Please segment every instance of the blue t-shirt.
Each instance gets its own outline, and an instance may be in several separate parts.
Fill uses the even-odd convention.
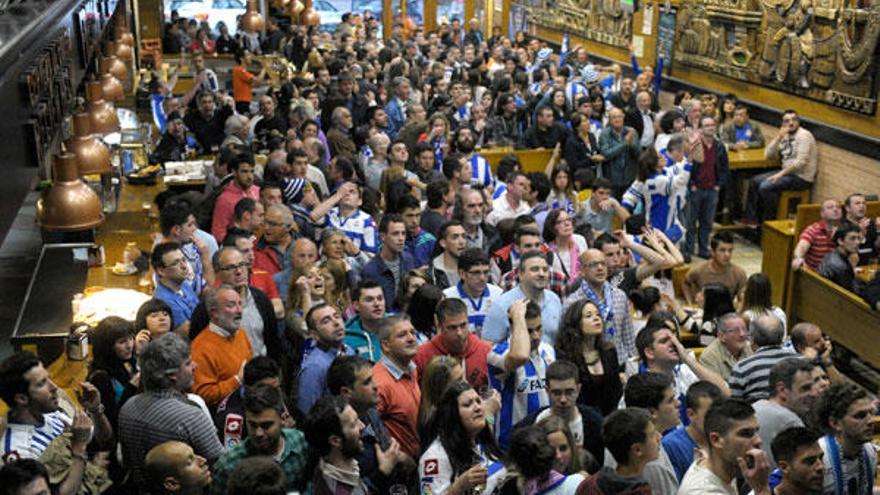
[[[693,453],[697,445],[687,432],[686,428],[680,425],[665,435],[662,439],[662,445],[675,471],[677,479],[680,483],[693,461]]]
[[[176,328],[190,319],[193,312],[199,301],[198,296],[194,291],[191,285],[185,283],[181,285],[181,291],[175,292],[161,283],[158,283],[154,292],[153,297],[159,299],[168,304],[172,312],[172,329]]]

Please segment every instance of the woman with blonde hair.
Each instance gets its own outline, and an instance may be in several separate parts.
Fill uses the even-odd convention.
[[[554,464],[554,470],[562,474],[572,474],[584,471],[582,460],[583,456],[589,456],[590,460],[595,463],[590,454],[585,450],[578,448],[574,437],[566,421],[559,416],[549,415],[535,424],[542,430],[546,437],[548,443],[555,449],[556,455],[556,460]]]
[[[322,265],[322,274],[324,275],[326,288],[325,291],[326,294],[325,301],[338,309],[341,313],[345,313],[351,305],[351,297],[348,282],[347,266],[344,261],[337,259],[326,259]]]
[[[418,142],[426,142],[432,145],[434,152],[436,168],[442,167],[442,162],[448,151],[450,141],[450,127],[447,119],[445,115],[439,112],[431,115],[428,121],[428,126],[426,132],[419,137]]]

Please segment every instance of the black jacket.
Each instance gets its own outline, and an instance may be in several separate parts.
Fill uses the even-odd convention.
[[[231,106],[224,105],[214,110],[213,114],[209,119],[205,119],[199,111],[187,112],[184,118],[184,122],[190,132],[192,132],[201,148],[201,152],[209,155],[214,147],[219,148],[225,138],[225,121],[233,114],[234,110]]]
[[[352,93],[350,99],[344,98],[342,94],[335,92],[329,95],[322,105],[321,118],[322,127],[325,133],[328,132],[332,125],[332,113],[335,108],[341,106],[347,106],[351,110],[353,121],[353,126],[355,127],[364,123],[367,110],[369,105],[366,99],[356,93]]]
[[[835,249],[827,254],[818,267],[817,272],[824,277],[849,291],[861,294],[862,290],[860,281],[856,279],[854,270],[849,260],[837,249]]]
[[[641,111],[637,108],[633,108],[625,114],[625,125],[634,128],[640,139],[644,131],[644,122]],[[650,112],[651,119],[653,120],[655,116],[653,112]]]
[[[565,142],[563,155],[568,165],[572,175],[579,169],[588,169],[594,171],[598,163],[593,162],[592,155],[600,153],[598,143],[594,134],[589,133],[588,138],[588,142],[584,142],[581,137],[572,131]]]
[[[267,355],[281,365],[283,358],[281,340],[279,334],[279,329],[272,303],[266,294],[253,286],[249,287],[251,294],[254,299],[257,309],[263,320],[263,337]],[[209,316],[204,301],[201,301],[194,310],[190,322],[191,322],[189,335],[191,343],[197,337],[199,333],[206,329],[210,321]]]
[[[603,417],[596,409],[578,404],[577,406],[582,418],[583,431],[581,432],[585,449],[593,456],[599,466],[604,465],[604,453],[605,449],[602,434],[602,429]],[[550,406],[546,406],[535,413],[526,417],[514,426],[514,430],[521,427],[529,426],[535,424],[538,415]]]
[[[553,149],[557,143],[565,143],[568,136],[569,132],[565,125],[559,122],[555,122],[552,126],[545,130],[540,130],[537,125],[534,125],[527,130],[525,136],[525,146],[530,149],[539,148],[544,148]]]
[[[186,141],[178,141],[176,137],[167,132],[162,135],[155,150],[151,156],[151,163],[163,163],[170,161],[178,161],[182,160],[186,149]]]

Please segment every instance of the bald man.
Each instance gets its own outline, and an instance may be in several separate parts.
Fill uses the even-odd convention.
[[[563,316],[569,308],[580,299],[588,298],[597,304],[605,324],[605,339],[614,342],[618,356],[618,360],[622,365],[628,358],[636,355],[635,340],[635,334],[629,310],[629,302],[626,294],[608,282],[608,264],[604,252],[597,249],[588,249],[580,255],[580,271],[582,279],[581,285],[566,298],[563,305]]]
[[[206,488],[211,484],[212,478],[206,459],[195,454],[192,448],[185,443],[177,441],[169,441],[156,446],[149,451],[145,460],[145,465],[152,494],[203,494]]]
[[[290,279],[292,274],[297,268],[302,267],[309,263],[315,263],[318,259],[318,253],[316,244],[308,238],[300,238],[295,241],[290,249],[290,255],[288,267],[274,275],[273,278],[283,301],[287,301]]]

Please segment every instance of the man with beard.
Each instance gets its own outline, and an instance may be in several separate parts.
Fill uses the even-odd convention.
[[[459,199],[453,212],[453,218],[461,221],[465,231],[466,246],[470,248],[478,248],[488,254],[491,248],[497,239],[497,231],[485,221],[485,200],[483,194],[477,189],[463,189],[460,194]]]
[[[441,289],[453,286],[459,283],[458,264],[458,258],[465,248],[466,244],[464,235],[465,231],[461,222],[453,220],[444,224],[439,233],[439,244],[444,250],[434,258],[428,268],[427,275],[434,285]]]
[[[51,442],[61,435],[68,427],[72,432],[69,449],[73,459],[64,483],[78,486],[81,481],[86,462],[86,449],[92,439],[93,421],[96,444],[106,446],[113,437],[113,433],[101,402],[100,392],[90,383],[83,381],[80,401],[84,410],[77,407],[74,417],[70,418],[60,407],[59,390],[38,358],[30,352],[22,351],[9,356],[0,365],[0,397],[9,407],[9,412],[2,418],[6,426],[0,437],[2,443],[0,448],[1,462],[5,464],[21,459],[38,459]]]
[[[357,150],[354,142],[351,136],[351,131],[353,124],[352,114],[350,110],[343,106],[334,108],[330,120],[332,125],[327,134],[327,141],[330,153],[332,157],[346,156],[352,158],[356,156]]]
[[[313,347],[302,361],[298,377],[298,390],[297,407],[301,413],[306,414],[319,398],[329,393],[326,383],[327,372],[334,359],[341,355],[354,355],[353,351],[344,344],[345,332],[342,317],[337,309],[325,303],[319,303],[311,308],[305,317],[309,335],[315,342]]]
[[[379,337],[383,352],[381,360],[372,367],[372,374],[378,393],[378,402],[377,407],[385,427],[391,435],[399,443],[401,452],[409,457],[408,462],[418,458],[420,451],[418,432],[418,412],[421,395],[416,366],[413,360],[418,350],[416,331],[407,315],[396,315],[382,320],[379,329]]]
[[[238,154],[229,164],[229,168],[233,176],[233,180],[228,183],[217,198],[212,216],[211,233],[218,242],[222,242],[228,228],[234,221],[234,209],[239,200],[248,197],[259,202],[260,196],[260,189],[255,183],[255,166],[254,155],[247,150]]]
[[[833,384],[823,395],[818,408],[818,425],[829,433],[818,440],[824,454],[824,477],[822,493],[838,493],[871,494],[877,470],[877,454],[871,443],[874,424],[874,401],[862,387],[852,383]]]
[[[568,135],[568,130],[564,124],[555,121],[553,111],[548,105],[544,105],[536,111],[536,118],[535,125],[527,130],[524,137],[525,143],[528,149],[542,148],[553,149],[559,145],[564,143]]]
[[[335,359],[328,372],[327,383],[331,394],[345,398],[358,415],[364,426],[360,436],[364,448],[356,457],[361,477],[371,490],[376,490],[378,485],[387,485],[388,481],[378,469],[376,450],[388,451],[392,449],[398,453],[397,461],[402,460],[398,443],[387,431],[376,407],[378,400],[377,386],[373,379],[372,363],[358,356],[344,356]]]
[[[242,252],[236,246],[224,246],[216,253],[212,262],[218,277],[218,283],[230,286],[239,294],[242,308],[241,326],[247,335],[254,356],[268,355],[278,362],[282,359],[281,346],[273,304],[266,294],[249,283],[249,263]],[[206,329],[210,327],[206,301],[199,304],[193,312],[190,337],[193,342]]]
[[[216,153],[225,137],[225,122],[234,112],[234,99],[229,96],[222,97],[223,105],[221,109],[215,111],[215,96],[210,92],[203,92],[197,97],[198,107],[198,112],[188,111],[183,119],[186,126],[194,135],[200,147],[200,154]]]
[[[243,459],[255,456],[269,456],[284,470],[287,491],[305,491],[309,478],[306,467],[308,463],[308,445],[302,432],[292,428],[284,428],[282,416],[285,411],[280,389],[266,384],[257,384],[245,389],[245,420],[248,437],[239,444],[226,452],[214,465],[213,481],[210,491],[211,495],[226,495],[230,476]]]
[[[125,466],[131,471],[135,486],[145,486],[144,461],[148,452],[157,445],[170,440],[180,441],[192,447],[194,454],[205,458],[209,464],[213,464],[223,452],[223,447],[219,440],[213,423],[202,407],[191,400],[186,395],[193,385],[194,364],[188,343],[177,334],[168,333],[149,343],[139,356],[141,381],[144,391],[128,400],[120,410],[118,431]]]
[[[233,286],[225,284],[216,289],[208,289],[205,296],[205,305],[211,321],[206,330],[201,332],[192,342],[192,358],[197,367],[194,373],[194,382],[193,391],[204,399],[209,406],[214,406],[240,386],[243,381],[244,366],[253,355],[252,346],[245,330],[241,329],[242,317],[242,304],[240,294]]]
[[[175,441],[167,441],[151,449],[147,454],[145,461],[145,467],[149,481],[148,488],[150,492],[159,495],[177,494],[184,495],[203,495],[212,482],[212,476],[205,458],[194,453],[193,448],[183,442]]]
[[[410,195],[402,197],[397,205],[397,209],[403,221],[406,233],[406,237],[403,252],[409,255],[413,260],[416,267],[424,267],[429,263],[431,254],[434,248],[437,239],[431,234],[420,227],[422,213],[422,209],[419,200]]]
[[[170,161],[179,161],[184,159],[187,145],[186,138],[186,128],[183,122],[183,118],[179,112],[173,112],[168,115],[167,119],[166,130],[162,135],[151,157],[151,163],[164,163]]]
[[[485,188],[489,188],[493,187],[495,180],[491,170],[489,162],[482,156],[475,152],[475,141],[473,131],[470,127],[465,126],[458,129],[455,136],[455,150],[464,155],[464,158],[469,162],[472,174],[471,179],[471,184],[480,184]]]
[[[308,442],[312,450],[312,456],[318,460],[311,482],[314,493],[371,493],[361,477],[357,457],[365,447],[360,435],[365,426],[352,406],[343,397],[329,396],[318,401],[309,413],[305,429]],[[397,453],[396,449],[382,450],[376,446],[378,470],[386,476],[391,473],[396,462]],[[387,487],[380,487],[377,493],[383,493]]]
[[[804,427],[791,427],[779,433],[772,443],[772,451],[778,463],[782,476],[782,482],[774,488],[774,493],[778,495],[818,495],[822,494],[824,470],[825,466],[823,460],[824,455],[815,433]]]
[[[269,94],[265,94],[259,98],[259,115],[261,117],[254,127],[254,136],[267,146],[270,135],[275,131],[282,137],[286,133],[288,126],[285,118],[276,111],[277,104],[273,97]]]
[[[775,437],[782,431],[790,427],[804,426],[804,419],[808,419],[819,396],[814,385],[813,365],[799,357],[792,357],[781,360],[772,367],[769,378],[770,398],[757,401],[753,405],[759,426],[759,434],[762,440],[762,446],[772,470],[777,466],[770,447]]]

